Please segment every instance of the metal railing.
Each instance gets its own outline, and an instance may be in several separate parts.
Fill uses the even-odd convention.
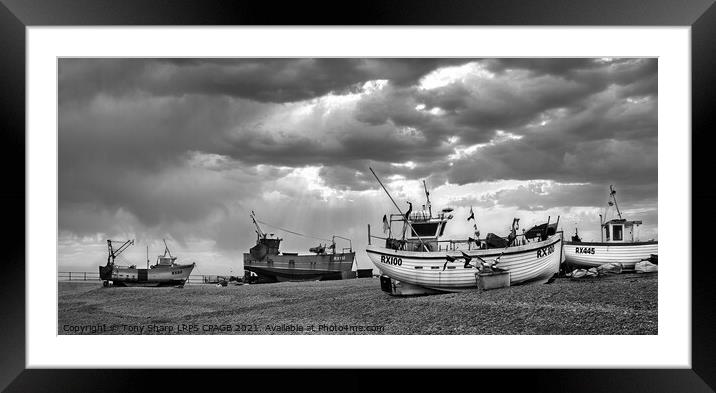
[[[58,281],[66,282],[67,281],[101,281],[99,274],[99,272],[87,272],[79,271],[81,272],[61,271],[58,274]],[[216,275],[190,275],[187,284],[215,284],[223,280],[229,281],[230,276]]]
[[[93,281],[100,280],[99,272],[58,272],[58,281]]]

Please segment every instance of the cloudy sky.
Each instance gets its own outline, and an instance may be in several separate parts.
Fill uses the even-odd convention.
[[[364,252],[368,224],[378,233],[383,214],[396,211],[367,168],[373,167],[403,208],[406,200],[423,204],[422,180],[427,180],[434,208],[453,207],[455,218],[445,234],[465,238],[472,232],[467,213],[473,205],[481,233],[506,234],[514,216],[520,218],[523,229],[559,215],[561,227],[570,236],[577,226],[584,240],[598,240],[599,213],[604,213],[610,184],[614,184],[622,213],[628,218],[643,220],[641,239],[657,238],[657,60],[626,58],[572,59],[59,59],[59,261],[61,270],[94,270],[106,261],[106,239],[136,239],[137,244],[125,254],[130,261],[143,265],[148,244],[151,260],[163,250],[160,239],[165,238],[181,261],[197,261],[199,274],[242,274],[242,254],[256,242],[249,212],[253,209],[261,221],[316,237],[344,236],[352,239],[360,268],[373,267]],[[283,251],[306,251],[318,241],[265,227],[265,231],[281,235]]]

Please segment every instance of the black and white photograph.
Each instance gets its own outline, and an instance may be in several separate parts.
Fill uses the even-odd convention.
[[[413,57],[184,58],[61,57],[57,59],[58,146],[57,177],[57,334],[62,335],[600,335],[658,335],[658,57],[527,57],[511,58]]]

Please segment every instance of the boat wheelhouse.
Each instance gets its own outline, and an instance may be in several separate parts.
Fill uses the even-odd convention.
[[[638,228],[642,223],[642,221],[628,221],[625,219],[613,219],[601,224],[601,230],[602,242],[606,241],[608,243],[633,243],[639,239]]]

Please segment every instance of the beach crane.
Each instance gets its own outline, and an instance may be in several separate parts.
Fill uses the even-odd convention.
[[[108,265],[113,265],[116,258],[118,256],[129,246],[134,244],[134,240],[128,240],[123,243],[120,247],[115,250],[114,251],[112,243],[115,242],[120,242],[107,239],[109,253],[108,254]]]

